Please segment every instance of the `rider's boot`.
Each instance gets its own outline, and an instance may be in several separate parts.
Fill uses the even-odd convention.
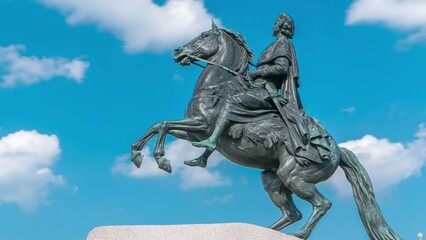
[[[184,165],[185,164],[189,166],[198,166],[204,168],[207,166],[207,162],[209,157],[213,152],[212,150],[206,149],[202,155],[197,158],[190,160],[184,161]]]

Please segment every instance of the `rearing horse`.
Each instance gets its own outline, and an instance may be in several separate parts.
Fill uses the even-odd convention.
[[[224,134],[217,140],[217,150],[230,161],[240,165],[264,170],[261,174],[261,179],[265,190],[273,202],[282,212],[282,217],[270,227],[278,231],[301,219],[302,215],[295,205],[292,198],[293,194],[311,203],[313,207],[312,213],[303,227],[294,235],[303,239],[307,239],[320,219],[326,214],[332,203],[320,193],[315,185],[331,177],[339,166],[343,169],[353,189],[360,216],[370,238],[376,240],[395,240],[401,238],[386,223],[377,204],[368,174],[351,151],[344,148],[339,148],[336,142],[330,137],[330,160],[314,162],[305,167],[300,166],[285,146],[285,141],[279,141],[286,138],[286,126],[280,118],[273,118],[244,125],[231,125],[229,134]],[[200,141],[209,137],[215,124],[219,110],[227,97],[247,90],[250,86],[243,78],[246,74],[253,55],[243,36],[231,30],[218,28],[213,23],[213,28],[203,33],[182,47],[175,50],[174,57],[175,61],[183,65],[188,65],[196,60],[200,60],[208,63],[202,72],[197,81],[192,98],[185,112],[185,119],[177,121],[166,121],[154,124],[141,138],[132,145],[132,160],[137,167],[141,165],[142,157],[140,152],[146,143],[158,133],[157,143],[154,152],[154,157],[160,169],[171,172],[170,161],[164,157],[164,144],[166,135],[170,134],[178,138],[190,141]],[[248,129],[252,132],[250,136],[240,129]],[[253,141],[258,136],[263,142]],[[211,153],[205,152],[206,157]]]

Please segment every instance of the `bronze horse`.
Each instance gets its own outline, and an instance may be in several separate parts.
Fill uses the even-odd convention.
[[[280,138],[284,138],[286,126],[280,118],[271,118],[260,122],[250,123],[256,125],[250,129],[256,131],[259,138],[263,139],[263,143],[254,141],[244,133],[235,134],[236,130],[244,128],[243,124],[230,126],[234,131],[229,130],[217,140],[217,150],[230,161],[243,166],[265,170],[261,174],[261,179],[265,189],[272,201],[282,211],[282,217],[270,227],[278,231],[301,219],[302,215],[296,207],[292,198],[292,194],[311,203],[313,207],[312,213],[303,227],[293,235],[307,240],[316,225],[333,204],[318,191],[316,184],[326,180],[331,177],[339,166],[343,169],[353,189],[354,195],[362,221],[370,238],[376,240],[392,240],[401,238],[386,223],[377,204],[368,174],[351,151],[344,148],[340,148],[330,136],[331,153],[328,161],[313,163],[303,167],[299,165],[287,150]],[[185,112],[185,119],[176,121],[165,121],[154,124],[141,138],[132,145],[132,160],[136,166],[140,167],[142,160],[141,150],[151,138],[158,134],[157,144],[153,155],[160,169],[171,172],[170,161],[164,157],[164,148],[165,138],[167,134],[193,142],[203,140],[210,136],[218,116],[218,111],[226,98],[250,88],[250,84],[244,80],[253,54],[242,35],[231,30],[218,28],[213,23],[213,28],[203,33],[182,47],[175,50],[174,57],[175,61],[183,65],[188,65],[199,59],[208,63],[202,72],[197,81],[192,98]],[[211,153],[205,152],[205,157]]]

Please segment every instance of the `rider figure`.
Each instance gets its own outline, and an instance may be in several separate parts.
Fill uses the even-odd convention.
[[[308,142],[308,128],[306,124],[305,115],[297,90],[299,85],[298,78],[298,70],[297,61],[293,45],[289,40],[293,38],[295,28],[294,23],[291,17],[285,14],[281,13],[276,20],[273,30],[273,35],[277,40],[267,47],[260,56],[255,70],[247,73],[253,80],[254,87],[247,91],[232,96],[227,99],[218,116],[215,128],[211,136],[207,139],[200,142],[193,142],[192,144],[197,147],[204,147],[210,152],[216,149],[216,143],[218,138],[230,124],[232,122],[244,123],[256,121],[269,118],[277,115],[277,108],[282,106],[276,106],[278,102],[285,105],[285,116],[280,116],[286,120],[286,121],[292,144],[293,154],[298,150],[305,149],[304,147]],[[280,101],[272,101],[272,98],[278,98]],[[278,97],[279,90],[281,90],[281,97]],[[300,165],[305,163],[298,162]]]

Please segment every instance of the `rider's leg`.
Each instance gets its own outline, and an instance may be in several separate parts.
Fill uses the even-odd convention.
[[[206,148],[211,151],[214,151],[216,148],[216,144],[218,137],[222,135],[222,134],[229,125],[230,124],[230,120],[226,119],[229,113],[229,105],[227,102],[223,108],[220,113],[214,129],[213,132],[209,138],[205,140],[198,142],[192,142],[192,145],[198,147],[202,147]]]
[[[189,166],[198,166],[204,168],[207,166],[207,161],[210,156],[214,151],[215,150],[206,149],[201,156],[192,160],[184,161],[184,165],[185,164]]]
[[[212,150],[216,149],[216,144],[217,140],[224,132],[231,122],[232,116],[235,108],[237,109],[241,109],[243,116],[245,112],[249,112],[253,110],[266,109],[264,110],[271,109],[271,105],[264,100],[267,95],[266,90],[260,88],[247,92],[243,92],[239,94],[227,98],[224,104],[221,108],[215,128],[211,136],[207,139],[203,141],[199,142],[193,142],[192,144],[197,147],[203,147]],[[249,116],[246,118],[250,118]]]
[[[206,148],[210,150],[215,150],[216,148],[216,142],[218,138],[224,131],[226,129],[230,122],[228,119],[224,118],[219,118],[217,122],[214,130],[211,136],[207,139],[200,142],[192,142],[192,145],[198,147],[202,147]]]
[[[185,164],[189,166],[198,166],[204,168],[207,166],[207,161],[210,156],[214,151],[213,151],[206,149],[201,156],[191,160],[184,161],[184,165]],[[188,132],[180,130],[171,130],[170,129],[169,134],[175,137],[180,139],[189,140]]]

